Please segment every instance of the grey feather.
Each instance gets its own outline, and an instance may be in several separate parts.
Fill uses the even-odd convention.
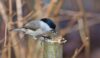
[[[36,30],[40,28],[40,22],[38,20],[35,20],[31,21],[26,24],[25,24],[24,28],[29,29]]]

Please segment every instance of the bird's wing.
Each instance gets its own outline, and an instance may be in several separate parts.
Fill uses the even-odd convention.
[[[40,22],[37,20],[33,20],[35,21],[31,21],[26,24],[25,24],[24,28],[29,29],[36,30],[40,28]]]

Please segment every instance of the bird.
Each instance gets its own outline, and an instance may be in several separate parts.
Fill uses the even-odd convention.
[[[50,18],[42,18],[38,20],[34,20],[30,21],[23,26],[22,28],[18,28],[13,31],[23,32],[28,35],[30,35],[34,37],[40,37],[38,36],[50,39],[53,37],[55,37],[53,36],[57,34],[56,31],[56,25],[52,19]]]

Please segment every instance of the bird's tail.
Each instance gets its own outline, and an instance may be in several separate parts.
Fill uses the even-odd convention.
[[[18,32],[26,32],[26,29],[24,28],[16,28],[18,29],[14,29],[11,31]]]

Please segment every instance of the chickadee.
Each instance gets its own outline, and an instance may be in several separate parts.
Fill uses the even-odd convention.
[[[30,35],[34,37],[43,36],[41,37],[46,37],[50,39],[50,37],[54,36],[56,33],[55,28],[56,30],[56,24],[49,18],[43,18],[39,20],[35,20],[31,21],[24,25],[24,27],[13,30],[15,31],[24,32],[26,34]]]

